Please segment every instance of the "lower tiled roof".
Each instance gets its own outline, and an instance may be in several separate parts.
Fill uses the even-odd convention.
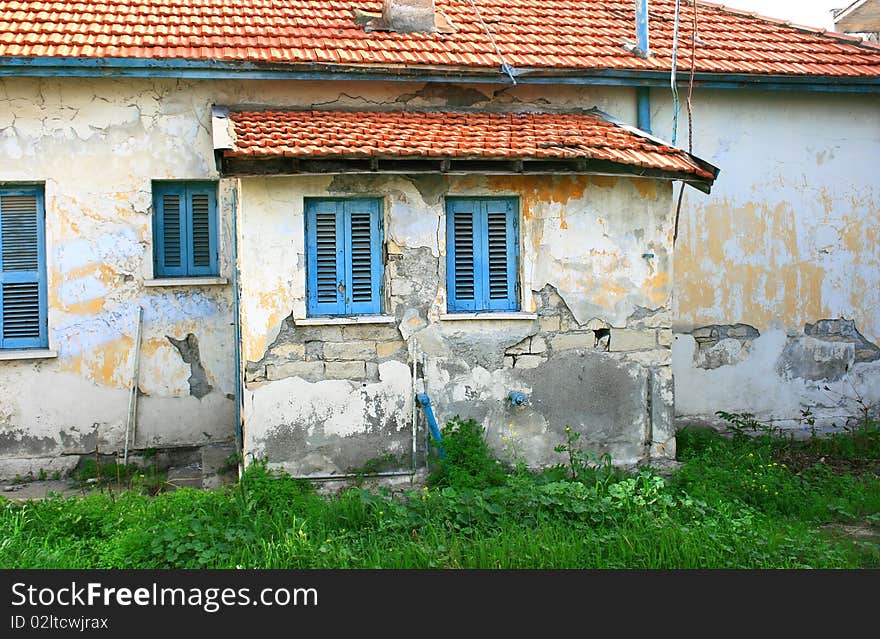
[[[618,123],[597,112],[572,113],[376,112],[360,111],[239,111],[230,113],[235,147],[224,152],[225,157],[329,159],[382,158],[543,160],[588,159],[691,175],[701,179],[713,180],[716,174],[705,163],[640,131]]]

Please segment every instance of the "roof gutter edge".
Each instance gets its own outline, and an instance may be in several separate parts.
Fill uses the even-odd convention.
[[[240,61],[167,59],[0,57],[0,77],[119,77],[206,79],[244,79],[439,82],[507,84],[511,81],[500,69],[455,67],[406,66],[371,67],[364,65],[291,65]],[[834,92],[880,93],[880,76],[816,76],[696,73],[693,85],[704,88],[790,90]],[[667,86],[670,74],[660,71],[604,69],[580,70],[549,70],[537,68],[518,70],[517,83],[528,84],[647,86]]]

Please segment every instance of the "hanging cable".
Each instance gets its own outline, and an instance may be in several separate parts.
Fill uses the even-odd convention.
[[[698,40],[698,11],[696,2],[692,2],[693,13],[692,28],[692,38],[690,68],[687,98],[686,103],[688,118],[688,152],[693,155],[693,123],[692,98],[695,70],[695,52]],[[685,185],[683,181],[680,187],[674,222],[673,245],[675,245],[678,235],[680,213]]]
[[[469,0],[470,3],[479,21],[490,40],[501,63],[501,70],[508,75],[513,85],[517,85],[514,75],[514,71],[512,67],[506,63],[492,32],[484,21],[474,1],[475,0]]]
[[[680,0],[676,0],[675,5],[673,32],[672,57],[671,74],[671,88],[673,100],[672,146],[676,146],[677,138],[677,130],[680,104],[677,87],[677,63],[678,39],[680,16]]]

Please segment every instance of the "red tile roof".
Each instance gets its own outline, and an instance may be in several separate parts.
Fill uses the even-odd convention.
[[[713,181],[715,174],[690,155],[632,128],[607,120],[596,112],[573,114],[535,113],[292,111],[242,111],[230,113],[235,139],[234,149],[223,152],[226,157],[295,157],[303,159],[368,158],[479,159],[589,159],[687,174]]]
[[[76,1],[0,0],[0,56],[208,59],[298,64],[305,63],[383,66],[396,65],[432,65],[498,69],[500,61],[469,0],[436,0],[437,8],[446,14],[457,30],[447,34],[407,34],[365,31],[354,23],[352,8],[380,12],[382,0],[112,0]],[[634,40],[634,0],[474,0],[508,64],[518,68],[670,70],[674,0],[650,0],[652,58],[642,59],[622,48],[625,40]],[[803,28],[716,5],[700,4],[696,69],[700,72],[845,76],[880,76],[880,49],[847,36]],[[692,6],[685,0],[681,15],[680,68],[689,69]]]

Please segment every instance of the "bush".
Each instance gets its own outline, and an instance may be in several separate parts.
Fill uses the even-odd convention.
[[[442,450],[446,454],[437,461],[437,469],[429,478],[429,484],[436,486],[451,486],[463,488],[483,488],[502,485],[507,477],[501,462],[492,454],[486,441],[484,429],[473,420],[464,420],[456,417],[441,430],[442,440]]]

